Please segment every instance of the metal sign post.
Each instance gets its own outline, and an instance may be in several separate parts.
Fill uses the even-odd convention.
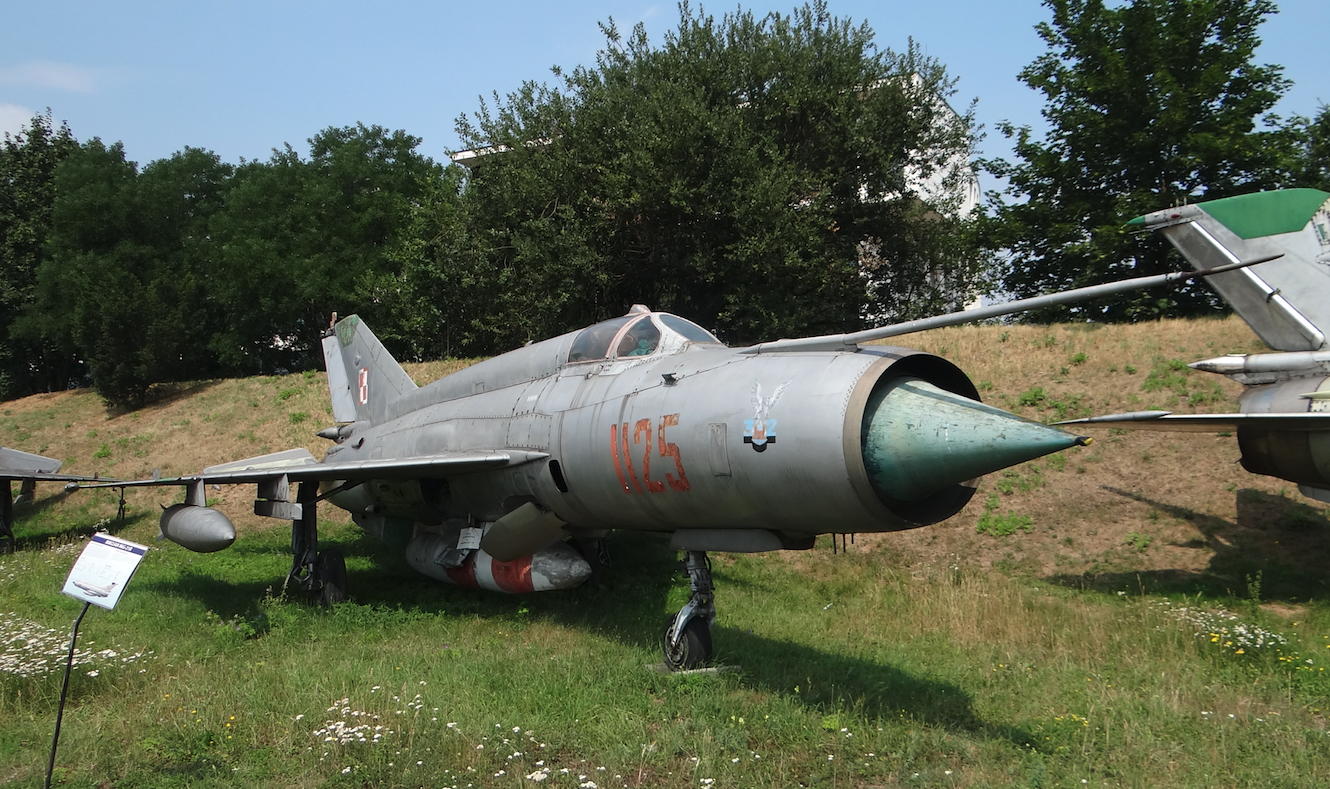
[[[50,789],[51,785],[64,709],[74,658],[79,627],[90,606],[95,605],[110,610],[114,609],[134,572],[148,549],[148,547],[100,533],[94,534],[72,569],[62,592],[85,603],[74,623],[57,714],[45,783],[46,789]]]

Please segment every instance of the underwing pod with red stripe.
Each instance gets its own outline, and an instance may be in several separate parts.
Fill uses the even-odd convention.
[[[438,534],[426,532],[414,537],[406,549],[406,559],[412,568],[430,577],[458,586],[517,594],[533,592],[569,589],[577,587],[591,575],[591,567],[579,552],[567,543],[557,542],[531,555],[505,562],[497,560],[481,549],[475,549],[456,567],[447,567],[439,560],[454,552],[455,540],[451,541]]]

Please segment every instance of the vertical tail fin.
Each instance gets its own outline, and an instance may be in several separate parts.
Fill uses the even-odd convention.
[[[1327,337],[1330,333],[1330,193],[1309,189],[1288,189],[1230,197],[1156,212],[1132,220],[1129,225],[1151,229],[1158,227],[1196,270],[1282,252],[1283,257],[1246,269],[1216,275],[1206,279],[1266,343],[1278,351],[1315,351],[1330,347]]]
[[[389,404],[418,387],[358,316],[352,315],[336,323],[322,341],[334,418],[338,422],[362,421],[374,424],[384,422]]]

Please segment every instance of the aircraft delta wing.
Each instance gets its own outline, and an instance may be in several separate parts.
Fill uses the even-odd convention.
[[[14,507],[32,500],[35,495],[35,483],[41,481],[74,483],[99,480],[94,476],[59,474],[59,469],[63,466],[63,461],[0,446],[0,483],[2,487],[0,499],[0,554],[10,552],[14,546],[14,535],[12,529],[15,520]],[[21,482],[18,497],[13,496],[12,485],[14,481]]]
[[[186,502],[167,508],[161,517],[159,538],[166,538],[195,552],[208,553],[228,548],[236,538],[234,527],[223,514],[206,506],[204,487],[208,484],[256,483],[259,491],[255,504],[255,514],[295,521],[301,520],[303,506],[309,506],[313,517],[312,503],[305,500],[289,501],[290,482],[311,484],[300,489],[312,494],[321,483],[337,482],[320,500],[354,486],[345,480],[393,480],[446,477],[495,469],[546,458],[549,454],[522,450],[488,451],[452,451],[417,457],[320,463],[308,450],[298,448],[206,468],[199,474],[116,483],[121,488],[182,484],[186,490]],[[332,584],[327,591],[329,595],[340,596],[341,587]],[[313,522],[307,525],[312,533]]]
[[[1279,255],[1261,267],[1218,274],[1206,279],[1263,340],[1280,353],[1223,356],[1191,363],[1193,369],[1225,375],[1244,384],[1239,414],[1179,415],[1163,411],[1117,414],[1059,423],[1065,425],[1184,431],[1236,430],[1245,470],[1297,483],[1303,495],[1330,503],[1330,292],[1330,193],[1309,189],[1291,189],[1243,195],[1160,211],[1130,220],[1129,226],[1146,230],[1159,229],[1195,269],[1205,269],[1254,256]]]
[[[403,550],[410,566],[430,577],[464,586],[512,592],[571,588],[598,569],[600,540],[615,529],[664,532],[684,555],[693,596],[667,624],[662,641],[667,666],[686,669],[709,659],[715,608],[707,551],[753,552],[812,548],[818,534],[896,531],[937,523],[961,511],[985,474],[1087,441],[982,403],[970,379],[947,359],[903,348],[859,344],[897,334],[1203,276],[1189,273],[1145,278],[851,334],[777,341],[747,348],[730,348],[695,323],[638,305],[626,315],[502,354],[418,388],[358,316],[335,321],[322,340],[335,424],[318,434],[335,443],[321,462],[299,449],[207,468],[198,474],[122,485],[184,485],[187,500],[162,512],[162,535],[195,551],[220,550],[236,538],[227,516],[206,506],[205,483],[256,483],[255,513],[293,521],[293,563],[288,578],[334,603],[345,596],[345,560],[335,551],[317,549],[317,503],[328,499],[372,535]]]

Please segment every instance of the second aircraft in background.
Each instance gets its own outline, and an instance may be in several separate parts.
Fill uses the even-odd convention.
[[[1330,504],[1330,311],[1330,194],[1315,189],[1293,189],[1243,195],[1155,212],[1132,220],[1131,227],[1160,230],[1196,269],[1206,269],[1260,256],[1280,255],[1260,266],[1218,274],[1206,279],[1275,353],[1222,356],[1191,363],[1192,368],[1230,377],[1246,386],[1239,400],[1241,413],[1180,415],[1164,411],[1135,412],[1068,421],[1060,424],[1079,427],[1100,426],[1148,430],[1204,432],[1236,431],[1245,470],[1294,482],[1304,495]]]

